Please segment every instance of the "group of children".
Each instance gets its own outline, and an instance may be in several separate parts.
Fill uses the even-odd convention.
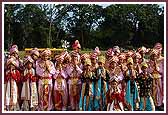
[[[150,49],[143,46],[134,51],[133,50],[123,51],[117,46],[108,49],[104,56],[97,46],[90,54],[86,53],[80,54],[80,49],[81,47],[77,39],[72,46],[74,51],[69,52],[65,50],[60,54],[55,56],[54,60],[51,60],[51,50],[47,48],[40,53],[37,48],[33,48],[30,55],[26,55],[21,61],[18,54],[19,53],[17,45],[10,46],[10,56],[5,60],[4,81],[4,109],[7,111],[49,111],[53,110],[58,111],[69,111],[67,110],[76,111],[155,111],[155,108],[163,106],[164,86],[164,57],[162,57],[162,44],[156,43],[154,47]]]

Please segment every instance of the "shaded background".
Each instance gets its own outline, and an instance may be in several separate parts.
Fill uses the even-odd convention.
[[[133,49],[141,46],[152,47],[157,42],[164,43],[164,9],[163,5],[153,4],[6,4],[4,8],[4,42],[5,50],[7,50],[11,44],[16,44],[19,46],[19,50],[24,50],[24,48],[28,48],[35,47],[42,48],[46,47],[53,48],[60,48],[62,39],[66,40],[72,44],[76,38],[80,41],[83,50],[89,50],[94,48],[98,45],[101,50],[107,50],[107,49],[116,45],[126,49]]]

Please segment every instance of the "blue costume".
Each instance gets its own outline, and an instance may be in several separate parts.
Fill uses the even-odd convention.
[[[82,77],[82,89],[80,97],[79,108],[80,110],[87,111],[93,111],[93,106],[94,108],[93,104],[94,90],[94,82],[95,76],[92,71],[91,73],[90,71],[90,74],[86,74],[84,71],[84,75]]]
[[[130,77],[132,77],[131,74],[132,71],[128,70],[127,69],[126,74],[124,79],[126,83],[126,92],[125,99],[128,104],[131,105],[131,109],[132,111],[137,109],[138,99],[139,95],[138,94],[138,90],[137,85],[135,80]],[[134,69],[133,71],[135,71]]]
[[[97,110],[106,110],[107,103],[106,100],[106,92],[108,91],[108,87],[109,75],[105,69],[106,68],[98,67],[96,71],[96,75],[95,88],[95,94],[94,105],[94,109]]]

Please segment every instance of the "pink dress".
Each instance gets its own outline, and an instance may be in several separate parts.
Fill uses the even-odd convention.
[[[55,109],[58,110],[66,110],[67,102],[68,97],[66,96],[68,95],[67,92],[67,84],[65,78],[66,80],[67,76],[64,71],[65,70],[56,70],[56,74],[54,76],[55,81],[54,86],[54,99]]]
[[[52,86],[53,88],[52,82],[52,78],[54,74],[55,76],[56,71],[53,63],[49,60],[46,61],[46,62],[40,59],[36,62],[36,73],[39,77],[38,87],[39,99],[39,109],[42,110],[48,111],[49,110],[53,109],[53,104],[51,95],[52,93]]]
[[[153,94],[155,106],[161,106],[163,102],[163,88],[162,79],[164,75],[164,70],[163,66],[164,68],[162,61],[158,62],[157,60],[157,71],[154,69],[155,65],[154,66],[154,61],[151,60],[147,63],[149,64],[149,68],[148,69],[149,73],[151,73],[153,77]]]
[[[81,78],[82,71],[76,64],[76,69],[72,66],[74,65],[69,65],[66,70],[67,74],[69,77],[68,81],[69,89],[69,94],[70,104],[73,111],[74,109],[77,110],[79,109],[79,101],[80,93],[79,89],[81,89],[80,87],[81,81],[80,76]]]

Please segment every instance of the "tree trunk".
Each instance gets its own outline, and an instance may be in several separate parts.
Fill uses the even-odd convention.
[[[47,42],[47,47],[51,48],[52,47],[51,38],[51,32],[52,20],[52,5],[50,3],[50,21],[49,30],[49,34]]]
[[[47,42],[47,47],[51,48],[51,22],[50,20],[49,32],[49,34]]]
[[[84,46],[84,39],[83,30],[81,30],[81,37],[82,45],[81,49],[83,50]]]
[[[11,29],[10,23],[9,21],[8,28],[8,49],[10,47],[13,41],[13,39],[11,37],[11,33],[10,29]]]

